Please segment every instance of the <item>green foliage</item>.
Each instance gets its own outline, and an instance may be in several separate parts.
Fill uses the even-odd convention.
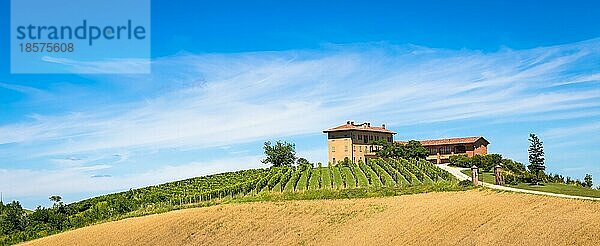
[[[369,162],[369,167],[371,167],[375,172],[381,181],[383,185],[388,186],[395,186],[396,183],[390,175],[382,168],[380,166],[378,163],[383,162],[383,160],[379,159],[375,160],[371,161],[373,162]]]
[[[284,187],[284,191],[288,192],[292,192],[295,191],[295,188],[298,181],[302,172],[302,169],[300,168],[296,168],[294,172],[293,171],[289,180]]]
[[[224,201],[262,199],[267,196],[271,199],[307,199],[364,197],[386,195],[407,194],[427,191],[464,189],[456,185],[456,181],[444,171],[434,166],[419,162],[412,163],[402,159],[378,159],[367,165],[361,162],[359,164],[347,163],[337,166],[313,168],[311,164],[300,160],[298,167],[286,165],[284,166],[224,173],[194,178],[137,189],[96,197],[65,205],[58,196],[51,198],[56,203],[50,208],[39,207],[31,213],[26,213],[19,203],[0,204],[0,245],[13,244],[101,222],[162,212],[194,206],[207,206]],[[419,173],[419,176],[430,176],[436,181],[426,185],[412,181],[418,178],[408,170]],[[395,187],[398,179],[404,184],[401,189],[388,187]],[[411,180],[409,185],[406,176]]]
[[[271,141],[264,142],[264,152],[267,157],[261,161],[266,164],[270,163],[274,166],[278,167],[279,166],[291,165],[295,163],[296,159],[295,144],[279,141],[277,141],[275,145],[271,146]]]
[[[296,185],[296,190],[299,191],[307,190],[308,188],[308,180],[309,180],[311,176],[311,172],[312,168],[305,168],[305,169],[302,173]]]
[[[423,159],[427,157],[429,152],[427,150],[420,142],[415,140],[411,140],[404,144],[396,142],[391,143],[384,140],[377,141],[373,141],[373,145],[381,146],[380,150],[377,151],[377,153],[380,157],[387,158],[403,158],[408,159],[417,158],[421,158]]]
[[[584,181],[585,187],[591,188],[593,186],[592,175],[588,174],[586,174],[584,178]]]
[[[340,170],[342,175],[344,179],[345,188],[356,188],[357,186],[357,182],[352,171],[350,167],[341,167]]]
[[[360,168],[365,174],[369,181],[369,185],[376,187],[380,187],[383,186],[383,185],[380,179],[375,172],[370,166],[363,163],[359,163],[360,167]]]
[[[542,142],[535,134],[531,133],[529,138],[530,144],[528,151],[530,164],[528,168],[531,172],[535,174],[534,184],[540,182],[540,173],[543,173],[543,170],[545,170],[544,161],[545,163],[543,144]]]
[[[338,166],[335,166],[330,168],[332,172],[333,180],[334,187],[338,189],[343,189],[344,187],[344,183],[341,175],[340,170]]]
[[[326,168],[322,168],[320,169],[321,173],[321,188],[327,189],[331,189],[333,186],[333,182],[331,176],[332,178],[331,171],[332,167],[328,167]]]
[[[367,178],[363,172],[359,167],[358,165],[351,165],[350,167],[356,179],[358,188],[359,187],[367,187],[369,186],[369,182]],[[360,161],[359,164],[362,163],[362,161]]]
[[[320,189],[321,177],[321,170],[320,168],[316,168],[311,170],[311,175],[309,181],[309,190],[313,190]]]
[[[449,158],[449,163],[452,165],[459,167],[468,168],[472,167],[471,160],[467,155],[461,155],[463,154],[459,155],[451,155]]]

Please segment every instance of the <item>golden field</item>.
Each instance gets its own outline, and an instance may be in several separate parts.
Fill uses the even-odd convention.
[[[458,192],[429,193],[394,197],[335,200],[324,200],[246,203],[221,205],[212,207],[188,209],[106,223],[83,228],[51,236],[26,243],[28,245],[294,245],[298,244],[315,245],[509,245],[600,245],[600,202],[574,200],[533,195],[479,190]]]

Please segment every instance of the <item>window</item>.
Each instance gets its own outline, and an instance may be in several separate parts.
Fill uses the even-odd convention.
[[[392,142],[392,137],[387,137],[388,141],[388,142]]]
[[[461,145],[457,146],[455,148],[455,153],[466,153],[466,149],[465,146]]]
[[[449,146],[444,146],[440,148],[440,154],[450,154],[451,152],[451,147]]]
[[[372,141],[373,140],[373,136],[371,135],[370,137],[369,135],[369,139]]]
[[[362,146],[359,146],[359,152],[362,152]]]
[[[353,152],[357,151],[356,150],[356,146],[354,144],[353,146]]]
[[[348,145],[343,146],[345,147],[345,152],[348,152]]]
[[[437,149],[435,148],[429,148],[428,151],[429,149],[429,154],[432,155],[436,155],[437,153]]]
[[[332,146],[332,150],[330,151],[335,152],[335,146]]]
[[[362,140],[362,135],[358,135],[358,140]]]

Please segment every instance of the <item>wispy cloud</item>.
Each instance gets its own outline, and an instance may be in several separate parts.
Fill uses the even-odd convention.
[[[52,141],[59,142],[48,147],[41,153],[52,154],[64,154],[115,148],[140,148],[203,147],[236,143],[277,136],[311,133],[350,118],[375,118],[397,126],[440,121],[480,118],[514,117],[537,113],[599,111],[600,88],[581,90],[552,90],[554,85],[564,86],[564,81],[590,81],[597,77],[598,68],[579,72],[575,75],[570,72],[581,63],[599,59],[598,39],[586,42],[528,50],[503,50],[496,53],[485,53],[465,50],[458,51],[433,49],[413,46],[403,47],[365,44],[320,51],[294,51],[199,55],[185,54],[157,59],[154,63],[156,74],[132,78],[136,84],[151,81],[176,81],[190,85],[138,103],[101,107],[94,111],[63,115],[50,115],[38,118],[33,122],[23,122],[0,126],[1,143],[27,143],[36,144]]]
[[[64,65],[65,65],[67,70],[73,73],[94,74],[129,74],[150,73],[150,59],[110,59],[99,61],[80,61],[71,59],[48,56],[42,56],[42,61]]]
[[[10,156],[14,159],[33,157],[52,159],[57,169],[35,171],[27,168],[5,167],[0,172],[12,178],[0,185],[0,190],[8,187],[24,194],[34,194],[40,186],[44,192],[94,190],[104,187],[117,189],[137,186],[231,169],[256,166],[259,157],[210,163],[175,164],[147,172],[132,172],[131,176],[90,178],[131,158],[130,153],[168,149],[201,149],[219,146],[223,148],[242,143],[288,136],[312,134],[349,119],[385,121],[390,127],[414,126],[424,123],[475,120],[498,122],[553,120],[600,116],[600,88],[596,86],[600,72],[600,38],[584,42],[525,50],[506,49],[491,53],[468,50],[446,50],[415,46],[397,46],[382,44],[365,44],[332,46],[318,50],[259,52],[231,54],[181,54],[152,60],[153,74],[103,77],[93,77],[118,83],[148,85],[160,88],[142,99],[120,103],[94,105],[93,110],[71,111],[54,114],[38,114],[25,121],[0,125],[0,156]],[[118,60],[110,64],[81,62],[47,58],[51,62],[64,62],[83,69],[100,69],[104,66],[120,66]],[[597,129],[597,125],[584,125],[578,129],[549,131],[544,133],[549,139]],[[325,151],[307,151],[305,155],[319,161]],[[38,176],[32,183],[21,187],[24,179]],[[64,158],[90,156],[81,160],[68,160]],[[108,155],[114,157],[111,162],[104,162]]]
[[[222,172],[261,167],[259,156],[244,156],[233,158],[224,158],[217,161],[195,162],[179,165],[166,164],[161,167],[130,174],[125,174],[117,176],[109,175],[89,174],[97,171],[111,167],[107,165],[98,165],[55,170],[43,170],[21,169],[14,170],[0,169],[0,190],[7,191],[13,196],[40,196],[47,197],[58,193],[63,194],[102,191],[115,191],[124,190],[176,180]]]

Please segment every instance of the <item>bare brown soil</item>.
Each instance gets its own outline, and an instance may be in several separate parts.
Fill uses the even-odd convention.
[[[297,244],[320,245],[558,245],[600,245],[600,202],[584,201],[524,194],[472,190],[464,192],[431,193],[394,197],[341,200],[326,200],[248,203],[189,209],[107,223],[79,229],[29,242],[30,245],[293,245]]]

